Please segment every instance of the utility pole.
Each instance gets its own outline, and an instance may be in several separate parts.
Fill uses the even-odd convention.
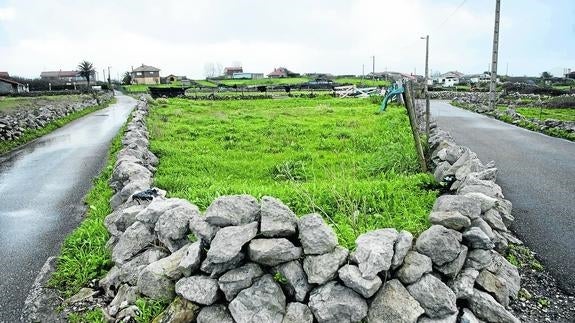
[[[110,68],[112,67],[108,66],[108,87],[110,91],[112,89],[111,84]]]
[[[375,80],[375,56],[372,56],[372,75]]]
[[[496,92],[497,68],[498,58],[499,33],[500,15],[500,0],[496,0],[495,19],[494,33],[493,40],[493,48],[492,59],[490,88],[489,103],[489,110],[495,110]]]
[[[424,88],[426,103],[426,111],[425,109],[426,117],[425,123],[426,129],[426,134],[429,139],[430,133],[430,101],[428,89],[429,73],[429,35],[425,35],[427,36],[421,38],[426,40],[426,47],[425,70],[425,83]]]

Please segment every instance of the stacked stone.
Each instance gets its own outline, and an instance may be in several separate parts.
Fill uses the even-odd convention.
[[[74,112],[79,111],[98,104],[95,99],[87,99],[83,101],[75,103],[68,103],[61,105],[47,105],[33,109],[17,109],[4,113],[0,113],[0,141],[7,140],[13,140],[18,139],[28,129],[36,129],[43,128],[47,124],[55,120],[66,116]],[[100,100],[104,101],[108,101],[113,95],[106,93],[101,96]]]

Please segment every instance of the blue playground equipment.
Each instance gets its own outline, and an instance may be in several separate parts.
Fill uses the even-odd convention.
[[[381,105],[380,112],[384,112],[387,106],[387,104],[397,96],[403,93],[404,93],[404,89],[403,85],[396,83],[395,83],[386,90],[386,94],[383,101]]]

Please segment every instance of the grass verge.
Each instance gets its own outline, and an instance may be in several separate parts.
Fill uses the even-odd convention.
[[[45,127],[37,129],[27,129],[17,140],[4,141],[0,141],[0,155],[4,154],[14,149],[31,141],[47,134],[75,120],[115,103],[117,99],[113,98],[111,100],[103,104],[89,107],[71,114],[62,118],[54,120],[46,125]]]

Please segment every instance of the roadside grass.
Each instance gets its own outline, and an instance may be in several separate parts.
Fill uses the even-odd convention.
[[[567,121],[575,121],[575,108],[550,108],[530,107],[522,107],[516,109],[517,112],[527,118],[530,118],[542,120],[551,119]]]
[[[88,95],[80,95],[76,94],[74,95],[61,95],[49,96],[27,97],[0,97],[0,114],[7,111],[19,109],[24,109],[50,104],[64,102],[78,102],[91,97]]]
[[[431,175],[419,173],[417,159],[406,113],[403,107],[393,106],[383,114],[377,114],[378,107],[367,100],[355,99],[291,99],[274,100],[194,101],[183,99],[172,99],[152,107],[149,119],[149,128],[151,135],[151,150],[159,156],[160,162],[155,177],[155,184],[164,189],[173,197],[186,198],[204,210],[217,195],[250,193],[258,198],[268,194],[279,198],[287,204],[299,215],[315,212],[321,213],[337,232],[342,245],[352,248],[358,235],[372,229],[388,227],[407,230],[417,235],[429,226],[427,215],[438,193],[431,188],[435,183]]]
[[[47,134],[75,120],[115,103],[116,99],[112,97],[112,100],[103,104],[98,105],[86,108],[80,111],[73,112],[69,115],[46,124],[45,127],[37,129],[27,129],[18,139],[7,141],[0,140],[0,155],[4,154],[14,149],[31,141]]]
[[[334,79],[335,82],[339,84],[346,85],[366,86],[369,87],[386,87],[390,85],[391,83],[390,81],[382,80],[375,80],[367,78],[353,77],[339,77]]]
[[[90,281],[101,277],[106,274],[113,264],[110,253],[105,246],[109,238],[109,234],[103,223],[105,217],[112,212],[109,202],[113,192],[108,183],[116,158],[116,154],[121,148],[121,142],[126,126],[120,129],[110,146],[108,160],[100,175],[94,181],[94,185],[85,198],[87,209],[84,219],[80,224],[65,240],[62,246],[55,271],[49,280],[48,285],[58,290],[66,298],[75,294]]]
[[[151,87],[160,87],[164,88],[175,87],[180,87],[182,86],[181,81],[176,81],[169,84],[139,84],[123,85],[122,88],[128,93],[147,93],[150,86]]]

